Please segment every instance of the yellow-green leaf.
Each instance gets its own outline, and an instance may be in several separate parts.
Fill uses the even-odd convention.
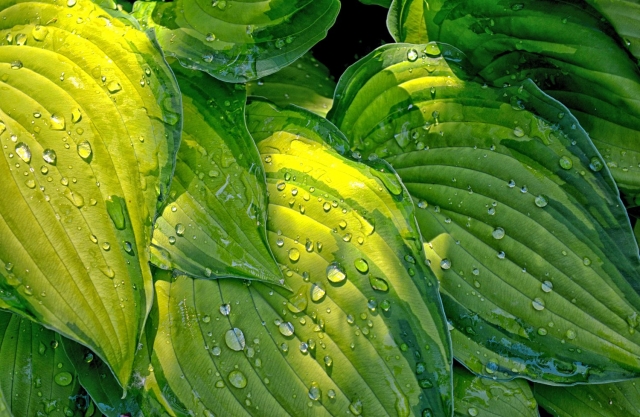
[[[156,206],[166,197],[180,136],[181,116],[180,96],[173,76],[157,46],[142,33],[124,25],[88,0],[58,1],[5,1],[0,2],[0,82],[0,141],[2,145],[0,195],[0,297],[3,307],[41,323],[92,349],[111,366],[121,383],[126,384],[131,371],[134,351],[151,303],[152,289],[148,250]]]

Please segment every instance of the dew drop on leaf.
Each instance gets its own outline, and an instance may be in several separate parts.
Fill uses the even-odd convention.
[[[225,342],[229,348],[235,351],[242,351],[245,347],[246,344],[244,335],[242,331],[238,328],[234,328],[227,331],[225,335]]]

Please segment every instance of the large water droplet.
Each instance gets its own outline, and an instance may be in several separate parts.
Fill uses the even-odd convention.
[[[311,400],[315,401],[319,401],[321,398],[321,390],[319,387],[318,383],[314,382],[313,381],[309,389],[308,395]]]
[[[407,53],[407,59],[411,62],[413,62],[417,60],[418,56],[418,52],[414,49],[410,49]]]
[[[36,25],[33,29],[32,31],[32,35],[35,40],[40,42],[44,40],[46,37],[48,33],[48,28],[45,26]]]
[[[122,90],[122,86],[117,82],[115,81],[110,81],[107,85],[107,91],[108,89],[109,93],[114,94]]]
[[[291,248],[288,253],[290,261],[295,262],[297,262],[300,258],[300,253],[298,249],[294,248]]]
[[[385,292],[389,290],[389,286],[387,282],[387,281],[382,278],[376,277],[372,275],[369,276],[369,281],[372,288],[377,291]]]
[[[184,225],[180,223],[177,223],[175,227],[176,234],[179,236],[183,236],[186,230]]]
[[[229,373],[228,378],[228,379],[232,386],[236,388],[241,389],[245,388],[247,385],[247,380],[244,374],[238,370],[234,370]]]
[[[547,293],[551,292],[553,289],[553,285],[550,281],[546,280],[548,281],[544,281],[541,286],[542,290]]]
[[[224,316],[228,316],[230,314],[231,310],[231,305],[228,303],[224,303],[226,304],[222,304],[219,309],[220,313]]]
[[[597,172],[602,170],[604,166],[604,165],[599,157],[595,156],[590,159],[590,161],[589,168],[593,171]]]
[[[540,298],[536,298],[532,301],[532,305],[535,310],[540,311],[544,310],[545,306],[545,301]]]
[[[441,269],[446,270],[450,269],[451,267],[451,261],[445,258],[441,260],[440,265]]]
[[[320,283],[315,283],[313,284],[312,284],[310,292],[312,301],[316,302],[320,302],[325,296],[326,295],[326,291],[322,287]]]
[[[88,162],[91,158],[92,154],[92,148],[89,142],[87,141],[81,141],[77,146],[77,151],[79,156],[84,160]]]
[[[20,142],[16,144],[15,149],[16,154],[26,163],[30,163],[31,159],[31,153],[30,149],[27,144],[23,143],[24,142]]]
[[[537,207],[543,208],[543,207],[547,206],[548,202],[548,197],[542,194],[535,197],[534,202],[535,203]]]
[[[228,347],[235,351],[242,351],[246,344],[244,335],[242,331],[238,328],[234,328],[227,331],[225,335],[225,341]]]
[[[368,272],[369,268],[368,264],[366,260],[361,258],[359,258],[354,261],[354,265],[357,270],[363,274]]]
[[[68,372],[60,372],[54,376],[54,380],[56,384],[60,386],[65,387],[71,384],[73,380],[73,376]]]
[[[493,238],[500,240],[501,239],[505,236],[505,232],[503,228],[499,227],[495,228],[492,233]]]
[[[294,334],[295,329],[292,323],[290,322],[281,322],[279,326],[279,330],[281,334],[288,337]]]
[[[326,270],[327,278],[330,282],[337,283],[344,281],[346,277],[346,273],[344,271],[340,266],[340,265],[334,262],[329,265]]]
[[[64,130],[65,128],[65,119],[64,117],[60,115],[52,114],[50,117],[50,128],[54,130]]]
[[[43,153],[43,157],[44,161],[51,165],[56,165],[57,160],[57,156],[56,152],[52,149],[45,149]]]
[[[573,167],[573,163],[571,159],[570,158],[566,156],[562,156],[559,160],[559,164],[562,169],[568,170],[572,168]]]

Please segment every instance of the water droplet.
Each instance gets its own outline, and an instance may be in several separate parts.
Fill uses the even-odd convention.
[[[441,260],[440,265],[441,269],[446,270],[450,269],[451,267],[451,261],[445,258]]]
[[[236,388],[241,389],[245,388],[247,385],[247,380],[244,374],[238,370],[234,370],[229,373],[228,378],[228,379],[232,386]]]
[[[476,417],[478,414],[478,410],[476,408],[472,407],[471,407],[467,409],[469,416]]]
[[[570,329],[566,331],[565,336],[568,338],[566,339],[572,340],[576,338],[576,332],[574,330]]]
[[[54,376],[54,380],[56,384],[60,386],[65,387],[71,384],[73,380],[73,376],[68,372],[60,372]]]
[[[88,161],[89,161],[92,155],[92,148],[89,142],[87,141],[83,141],[77,145],[77,150],[78,154],[83,160]]]
[[[586,257],[584,257],[583,259],[583,263],[586,267],[587,266],[591,265],[592,262],[591,262],[590,258]]]
[[[345,280],[346,274],[339,264],[334,262],[329,265],[326,270],[327,279],[331,282],[335,283],[339,283]]]
[[[231,310],[231,305],[228,303],[224,303],[226,304],[222,304],[219,309],[220,313],[224,316],[228,316],[230,314]]]
[[[53,130],[64,130],[66,125],[65,118],[62,116],[54,114],[53,113],[50,117],[50,128]]]
[[[589,168],[593,171],[597,172],[603,170],[601,169],[605,166],[604,165],[599,157],[595,156],[590,159],[590,161]]]
[[[428,207],[428,203],[424,200],[420,200],[417,205],[419,209],[426,209]]]
[[[279,326],[279,330],[281,334],[288,337],[294,334],[295,329],[292,323],[290,322],[281,322]]]
[[[513,4],[511,7],[512,10],[517,11],[522,10],[524,8],[524,4],[520,3],[515,3],[517,4]]]
[[[493,230],[492,235],[495,239],[499,240],[503,238],[504,238],[505,234],[504,228],[498,227],[497,228]]]
[[[501,251],[497,253],[497,257],[500,259],[505,259],[506,255],[504,251]]]
[[[289,348],[288,344],[283,342],[280,346],[280,348],[284,353],[288,352]]]
[[[284,240],[282,238],[278,238],[276,241],[276,244],[278,247],[282,247],[284,244]]]
[[[235,351],[242,351],[245,346],[245,338],[243,333],[239,328],[234,328],[227,331],[225,335],[225,342],[229,348]]]
[[[176,234],[179,236],[183,236],[186,230],[184,225],[180,223],[177,223],[175,227]]]
[[[43,153],[43,160],[49,164],[52,165],[56,165],[57,160],[57,156],[56,152],[52,149],[45,149]]]
[[[176,241],[176,238],[174,236],[170,236],[168,239],[169,243],[172,245],[174,245]]]
[[[547,293],[551,292],[553,289],[553,284],[549,281],[547,280],[542,283],[541,287],[543,292]]]
[[[539,335],[543,336],[547,335],[548,332],[547,331],[545,328],[542,327],[538,329],[537,332]]]
[[[546,195],[542,194],[535,197],[534,202],[536,206],[542,208],[548,205],[548,198]]]
[[[571,159],[570,158],[566,156],[562,156],[559,160],[559,164],[562,169],[568,170],[572,168],[573,167],[573,163]]]
[[[45,26],[36,25],[33,29],[32,31],[32,35],[35,40],[40,42],[44,40],[46,37],[48,33],[48,28]]]
[[[15,70],[19,70],[19,69],[23,68],[23,64],[22,62],[18,60],[13,60],[10,65],[11,69]]]
[[[312,284],[310,292],[312,301],[316,302],[320,302],[325,296],[326,295],[326,291],[322,287],[320,283],[315,283],[313,284]]]
[[[72,7],[76,5],[77,0],[67,0],[67,5],[68,7]]]
[[[300,254],[299,250],[295,248],[291,248],[288,252],[288,255],[291,262],[297,262],[300,258]]]
[[[122,86],[116,81],[110,81],[106,86],[109,93],[114,94],[122,90]]]
[[[205,40],[208,42],[213,42],[216,38],[216,36],[212,33],[207,33]]]
[[[309,389],[308,394],[309,398],[314,401],[319,401],[321,398],[321,390],[319,387],[318,383],[314,382],[313,381]]]
[[[204,323],[210,323],[211,319],[212,318],[208,315],[204,315],[206,316],[203,316],[202,321]]]
[[[353,415],[358,416],[362,414],[363,409],[363,405],[361,400],[359,399],[355,399],[355,400],[351,402],[349,406],[349,410]]]
[[[382,278],[376,277],[372,275],[369,276],[369,281],[372,288],[377,291],[385,292],[389,290],[389,286],[387,282]]]
[[[520,127],[519,126],[514,128],[513,133],[516,137],[523,137],[525,134],[524,130]]]
[[[418,52],[414,49],[410,49],[407,53],[407,58],[410,62],[414,62],[417,60],[418,56]]]
[[[333,364],[333,360],[330,355],[326,355],[324,358],[324,362],[326,366],[327,367],[331,367]]]
[[[336,394],[335,390],[331,389],[330,388],[327,392],[327,395],[329,399],[335,399],[336,395]]]
[[[368,264],[366,260],[361,258],[359,258],[354,261],[354,265],[357,270],[361,273],[363,273],[363,274],[368,272],[369,268]]]
[[[532,301],[532,305],[535,310],[540,311],[544,310],[545,306],[545,302],[541,298],[537,298],[537,297]]]
[[[31,153],[30,149],[27,144],[23,143],[24,142],[20,142],[16,144],[15,149],[16,154],[26,163],[30,163],[31,159]]]

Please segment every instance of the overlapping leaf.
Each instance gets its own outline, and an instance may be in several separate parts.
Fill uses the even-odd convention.
[[[335,87],[335,82],[330,78],[329,71],[324,65],[316,60],[309,52],[290,65],[275,73],[260,80],[247,83],[247,95],[264,97],[281,107],[292,104],[302,107],[322,116],[326,116],[333,102],[333,94]]]
[[[246,96],[245,90],[220,82],[207,74],[174,66],[183,96],[184,122],[183,141],[179,151],[169,202],[156,222],[151,251],[153,263],[165,269],[174,268],[194,276],[209,278],[230,276],[268,281],[278,283],[282,277],[268,246],[266,235],[266,192],[264,174],[257,149],[246,127],[244,116]]]
[[[636,58],[640,61],[640,2],[637,0],[588,0],[586,1],[605,17],[613,26],[618,34],[622,39],[623,43]]]
[[[557,417],[604,417],[635,416],[640,415],[640,379],[601,385],[579,385],[571,387],[554,387],[536,384],[534,388],[534,394],[540,405],[553,415]]]
[[[133,14],[145,28],[154,28],[164,52],[178,58],[183,66],[204,71],[223,81],[234,82],[243,82],[267,76],[290,64],[301,56],[325,36],[327,31],[335,21],[340,5],[339,0],[302,0],[294,2],[273,0],[258,2],[250,0],[231,1],[225,0],[178,0],[173,2],[153,2],[139,1],[135,3]]]
[[[431,411],[435,415],[451,414],[450,351],[443,314],[438,300],[437,283],[423,261],[419,236],[413,221],[408,197],[393,173],[377,171],[341,157],[329,144],[339,148],[346,143],[343,135],[323,119],[301,109],[279,110],[264,102],[256,102],[248,108],[250,130],[258,142],[267,173],[269,196],[269,239],[291,290],[236,280],[196,280],[163,272],[156,275],[157,311],[152,315],[156,328],[153,368],[164,392],[171,392],[186,406],[181,412],[208,415],[341,415],[348,412],[354,415],[417,415]]]
[[[427,32],[428,26],[429,13],[431,6],[431,2],[424,1],[402,0],[392,0],[387,17],[387,27],[391,35],[396,42],[419,43],[426,43],[430,40]],[[440,2],[435,3],[440,5]]]
[[[484,79],[498,87],[519,83],[529,78],[533,79],[540,88],[566,105],[578,119],[604,158],[620,188],[633,200],[640,190],[640,103],[640,70],[635,60],[631,59],[611,25],[586,3],[549,0],[520,0],[509,3],[498,0],[476,0],[470,1],[444,0],[430,3],[420,15],[427,23],[428,40],[452,44],[465,53]],[[420,26],[415,21],[417,15],[397,13],[397,41],[410,41]],[[410,10],[423,7],[423,0],[397,0],[392,10]],[[634,16],[632,9],[627,16]]]
[[[502,382],[476,376],[459,366],[455,366],[453,371],[454,377],[454,416],[466,417],[470,416],[525,417],[539,417],[536,400],[528,383],[522,379]]]
[[[81,395],[81,388],[72,365],[59,345],[60,337],[54,332],[11,313],[0,311],[0,393],[0,400],[5,397],[4,408],[0,405],[0,415],[29,416],[57,415],[73,417],[82,416],[88,399]]]
[[[0,80],[0,141],[2,145],[0,195],[0,305],[42,323],[91,348],[110,365],[121,382],[125,383],[129,376],[134,352],[152,298],[151,275],[148,265],[148,246],[157,203],[165,197],[171,176],[181,128],[179,95],[175,81],[158,48],[142,33],[125,26],[87,0],[31,2],[3,0],[0,4]]]
[[[141,342],[138,346],[135,357],[133,374],[129,384],[126,388],[126,397],[122,395],[122,388],[111,374],[107,365],[86,348],[67,339],[61,341],[68,358],[74,368],[80,383],[95,403],[95,415],[105,415],[109,417],[119,417],[123,416],[138,417],[150,416],[157,417],[178,415],[168,405],[156,381],[153,367],[150,363],[150,344],[143,335]]]
[[[637,246],[618,192],[598,152],[572,115],[559,103],[545,95],[530,81],[508,88],[492,88],[464,79],[463,56],[449,46],[432,43],[425,45],[391,45],[381,47],[349,69],[338,83],[335,106],[329,115],[350,139],[363,158],[384,157],[393,165],[418,206],[416,216],[427,245],[427,256],[440,282],[447,317],[453,325],[454,353],[472,371],[500,378],[519,376],[554,383],[613,380],[640,373],[640,334],[636,331],[640,306],[640,271]]]

